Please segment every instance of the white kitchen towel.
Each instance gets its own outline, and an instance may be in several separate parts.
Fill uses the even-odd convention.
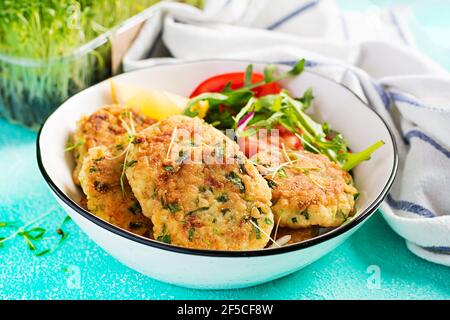
[[[427,58],[418,53],[405,25],[408,11],[403,8],[382,10],[374,9],[363,12],[341,12],[333,0],[208,0],[203,11],[182,4],[164,3],[158,5],[156,17],[147,22],[136,41],[124,59],[124,69],[129,70],[146,67],[163,62],[209,58],[236,58],[267,62],[289,64],[306,57],[308,67],[346,85],[367,102],[384,118],[393,130],[399,149],[399,173],[392,189],[381,208],[384,217],[390,226],[407,241],[407,247],[415,254],[430,261],[450,266],[450,76],[445,70]],[[174,58],[148,58],[154,42],[160,37]]]

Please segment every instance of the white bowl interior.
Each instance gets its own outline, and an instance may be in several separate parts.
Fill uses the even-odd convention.
[[[313,73],[305,71],[302,75],[285,82],[285,87],[295,95],[302,95],[307,88],[312,87],[314,92],[315,100],[311,111],[315,120],[328,122],[332,128],[342,133],[353,151],[359,151],[379,140],[383,140],[386,144],[374,153],[372,159],[361,164],[354,170],[355,185],[362,192],[357,204],[357,214],[368,208],[379,197],[392,175],[395,162],[394,146],[389,132],[381,119],[351,92],[333,81]],[[88,115],[106,104],[112,103],[109,81],[104,81],[70,98],[49,117],[41,132],[40,139],[40,151],[43,166],[54,184],[70,198],[78,204],[81,197],[81,191],[72,181],[71,172],[74,164],[71,154],[64,151],[69,136],[74,130],[78,119],[83,115]],[[120,75],[115,77],[115,82],[119,84],[135,85],[146,88],[162,89],[186,96],[202,81],[211,76],[226,72],[241,71],[245,70],[248,62],[232,61],[200,61],[190,63],[159,66]],[[264,64],[254,64],[255,71],[262,71]],[[289,68],[280,65],[280,70]]]

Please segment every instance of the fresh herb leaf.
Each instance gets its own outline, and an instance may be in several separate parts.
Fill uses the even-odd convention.
[[[309,220],[309,213],[306,211],[301,211],[303,212],[299,212],[301,213],[299,214],[303,216],[305,220]]]
[[[339,161],[343,163],[342,168],[347,171],[349,171],[357,165],[363,161],[369,160],[371,158],[371,154],[376,150],[385,144],[384,142],[380,140],[371,146],[364,150],[360,152],[356,153],[344,153],[339,155]]]
[[[127,168],[133,167],[138,161],[136,160],[131,160],[129,161],[125,163],[124,162],[124,167]]]
[[[303,97],[302,97],[298,99],[303,105],[303,110],[306,110],[310,108],[312,104],[312,102],[314,98],[312,88],[308,88],[304,93]]]
[[[164,203],[166,202],[162,201],[162,205],[163,209],[168,209],[170,212],[175,213],[181,210],[181,209],[178,203],[176,202],[168,203]]]
[[[269,187],[273,189],[274,188],[278,186],[278,184],[274,181],[270,179],[267,179],[267,180]]]
[[[161,235],[157,237],[157,240],[164,243],[170,244],[171,242],[171,238],[169,234],[164,234],[166,235]]]
[[[289,74],[293,76],[298,75],[304,71],[305,63],[305,59],[302,59],[298,61],[290,71],[288,71],[288,75]]]
[[[253,225],[256,237],[256,239],[261,239],[261,232],[259,228],[258,229],[259,224],[258,226],[258,220],[254,218],[251,218],[253,223],[255,224]]]
[[[194,236],[195,230],[195,228],[191,227],[188,231],[188,240],[191,241],[192,241]]]
[[[190,211],[187,213],[185,214],[188,215],[192,215],[198,212],[205,211],[209,210],[209,207],[202,207],[198,208],[194,210]]]
[[[245,73],[245,81],[244,86],[251,85],[252,81],[251,82],[253,71],[253,65],[251,64],[247,66]],[[231,84],[230,87],[231,89]]]
[[[223,194],[219,196],[215,199],[219,202],[224,203],[228,201],[229,199],[228,195],[227,194]]]
[[[174,167],[171,165],[167,165],[163,167],[165,171],[170,172],[174,170]]]
[[[128,208],[131,213],[135,215],[141,212],[141,210],[142,210],[140,205],[138,201],[134,201],[132,205]]]
[[[268,64],[270,65],[266,65],[264,69],[264,81],[265,83],[269,83],[274,82],[275,74],[276,70],[276,66],[272,64]]]
[[[73,150],[79,147],[80,146],[85,144],[87,142],[84,140],[80,140],[75,143],[67,146],[64,150],[66,152],[72,151]]]
[[[228,180],[232,183],[237,186],[240,192],[243,193],[245,192],[245,186],[243,182],[241,177],[237,174],[235,172],[231,171],[225,176],[227,180]]]

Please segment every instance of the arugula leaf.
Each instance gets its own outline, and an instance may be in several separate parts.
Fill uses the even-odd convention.
[[[251,64],[247,66],[245,74],[245,79],[244,86],[251,85],[251,80],[253,72],[253,65]],[[230,85],[231,87],[231,84]]]
[[[234,90],[231,89],[231,84],[229,83],[226,85],[224,90],[220,93],[205,93],[193,98],[188,102],[187,106],[183,112],[184,115],[192,117],[198,116],[198,112],[192,110],[192,107],[200,101],[208,101],[210,107],[205,118],[208,123],[214,123],[218,128],[223,129],[230,128],[233,124],[233,115],[238,113],[249,101],[254,95],[253,89],[268,83],[270,83],[294,76],[300,74],[304,69],[305,62],[303,58],[290,70],[278,76],[276,74],[276,69],[274,65],[269,65],[264,68],[264,78],[262,81],[255,83],[251,83],[251,78],[253,71],[253,66],[249,65],[246,70],[245,75],[245,85],[241,88]],[[229,107],[227,111],[219,110],[220,105]]]
[[[366,149],[360,152],[356,153],[347,153],[340,155],[339,154],[339,158],[340,162],[343,162],[342,167],[344,170],[349,171],[350,170],[363,161],[369,160],[371,158],[371,154],[376,150],[385,144],[384,142],[380,140]]]
[[[265,83],[270,83],[274,81],[273,78],[274,80],[276,70],[276,66],[271,64],[266,66],[265,65],[264,72],[264,79]]]
[[[303,105],[303,110],[306,110],[310,108],[312,104],[312,102],[314,98],[312,88],[308,88],[304,93],[304,95],[300,98],[298,98],[298,102],[299,100]]]
[[[203,93],[194,98],[189,101],[186,108],[184,109],[183,114],[187,116],[194,117],[198,115],[198,112],[192,111],[191,112],[191,107],[195,105],[199,102],[205,100],[209,101],[211,105],[212,104],[216,104],[218,103],[225,102],[228,98],[228,96],[220,93]]]
[[[298,61],[290,71],[288,71],[288,75],[289,74],[293,76],[298,75],[304,71],[305,63],[305,59],[302,59]]]

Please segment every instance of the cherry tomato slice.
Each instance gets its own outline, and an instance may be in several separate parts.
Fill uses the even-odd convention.
[[[283,143],[284,143],[286,148],[296,150],[302,150],[303,148],[301,140],[295,135],[290,131],[284,127],[278,124],[275,128],[279,130],[280,140],[280,147],[282,142]]]
[[[228,73],[215,76],[208,79],[204,81],[194,90],[190,96],[192,98],[200,94],[208,92],[220,92],[224,90],[225,86],[229,83],[231,84],[231,89],[238,89],[244,86],[245,80],[245,72],[236,72],[234,73]],[[280,92],[281,88],[275,83],[269,83],[252,89],[255,93],[255,97],[259,97],[271,94],[276,94]],[[264,80],[264,75],[257,73],[253,73],[251,79],[251,83],[256,83],[260,82]]]

